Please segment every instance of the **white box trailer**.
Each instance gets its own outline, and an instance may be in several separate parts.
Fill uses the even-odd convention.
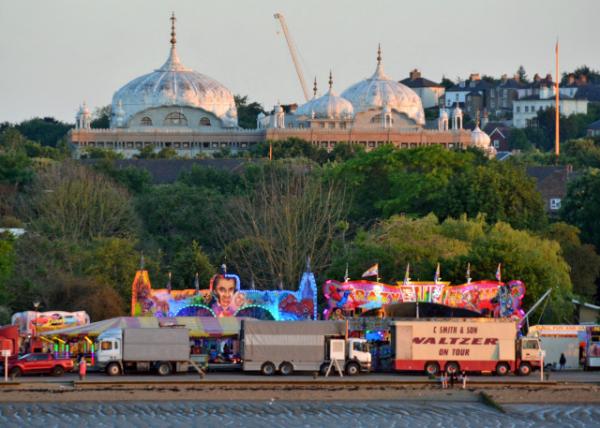
[[[550,364],[556,369],[560,368],[560,357],[563,353],[566,359],[565,369],[580,369],[580,363],[581,353],[585,352],[586,334],[586,326],[580,325],[537,325],[529,327],[528,337],[539,338],[541,347],[546,353],[544,359],[544,366]],[[582,343],[584,349],[580,349]]]
[[[106,330],[98,337],[97,358],[97,365],[109,375],[116,375],[131,371],[141,372],[154,370],[161,375],[167,375],[173,372],[188,372],[190,357],[190,345],[189,330],[185,328],[118,328]]]
[[[288,375],[295,371],[317,371],[321,370],[330,363],[332,357],[337,360],[342,369],[352,376],[362,371],[370,371],[371,359],[365,339],[346,339],[346,321],[273,321],[243,320],[241,334],[241,345],[242,367],[244,371],[259,371],[265,375],[271,375],[278,371],[284,375]]]
[[[540,354],[539,341],[535,339],[519,340],[518,335],[518,327],[515,321],[502,319],[480,318],[446,318],[444,319],[414,319],[392,322],[392,347],[394,354],[394,366],[396,371],[424,371],[429,374],[435,374],[442,370],[453,372],[464,370],[470,372],[495,372],[499,375],[505,375],[511,371],[526,375],[540,366]]]

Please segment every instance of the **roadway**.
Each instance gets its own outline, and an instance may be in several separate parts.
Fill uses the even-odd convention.
[[[379,373],[363,374],[353,377],[344,376],[343,378],[331,375],[327,378],[320,376],[314,378],[311,373],[286,376],[276,375],[268,377],[253,373],[227,372],[209,372],[202,380],[197,373],[181,374],[176,374],[164,377],[156,375],[142,374],[131,374],[120,376],[108,376],[104,373],[90,372],[86,378],[85,383],[184,383],[193,383],[200,382],[225,384],[262,383],[303,383],[310,382],[337,383],[342,382],[382,384],[391,383],[427,383],[433,381],[425,376],[412,373]],[[600,371],[591,372],[583,371],[565,371],[550,372],[547,381],[554,383],[585,383],[600,384]],[[469,382],[491,384],[540,383],[540,372],[535,372],[526,377],[510,375],[503,377],[488,375],[468,375]],[[78,381],[80,377],[75,373],[68,373],[62,376],[56,377],[41,375],[29,375],[18,377],[14,381],[20,383],[38,383],[42,382],[53,383],[70,383]]]

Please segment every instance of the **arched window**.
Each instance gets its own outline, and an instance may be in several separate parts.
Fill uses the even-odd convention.
[[[164,121],[164,125],[181,126],[187,126],[188,123],[186,118],[185,115],[179,112],[172,112],[167,115]]]
[[[199,122],[199,125],[202,126],[211,126],[211,122],[209,118],[207,117],[202,117]]]
[[[153,124],[151,118],[147,117],[143,117],[141,120],[141,125],[144,126],[152,126]]]

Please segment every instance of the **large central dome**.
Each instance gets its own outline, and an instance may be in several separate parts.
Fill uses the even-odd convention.
[[[351,102],[354,108],[355,113],[388,107],[400,113],[403,113],[420,125],[425,125],[425,117],[421,100],[417,93],[410,88],[398,82],[391,79],[385,75],[381,61],[381,53],[379,49],[377,58],[378,62],[376,70],[372,76],[353,85],[344,91],[341,96]]]
[[[203,109],[228,122],[230,127],[232,119],[237,123],[237,111],[232,93],[220,83],[209,77],[185,67],[180,61],[176,49],[175,29],[173,24],[171,36],[171,50],[168,58],[162,67],[150,73],[137,78],[126,84],[115,93],[112,100],[113,119],[115,114],[122,106],[123,123],[127,123],[136,113],[152,108],[168,106],[194,107]]]

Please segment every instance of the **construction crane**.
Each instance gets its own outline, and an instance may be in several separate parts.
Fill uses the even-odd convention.
[[[307,102],[309,99],[309,93],[301,68],[297,56],[296,50],[293,42],[290,35],[284,16],[280,13],[275,13],[273,17],[279,21],[283,31],[295,68],[297,74],[300,82],[305,99]]]

